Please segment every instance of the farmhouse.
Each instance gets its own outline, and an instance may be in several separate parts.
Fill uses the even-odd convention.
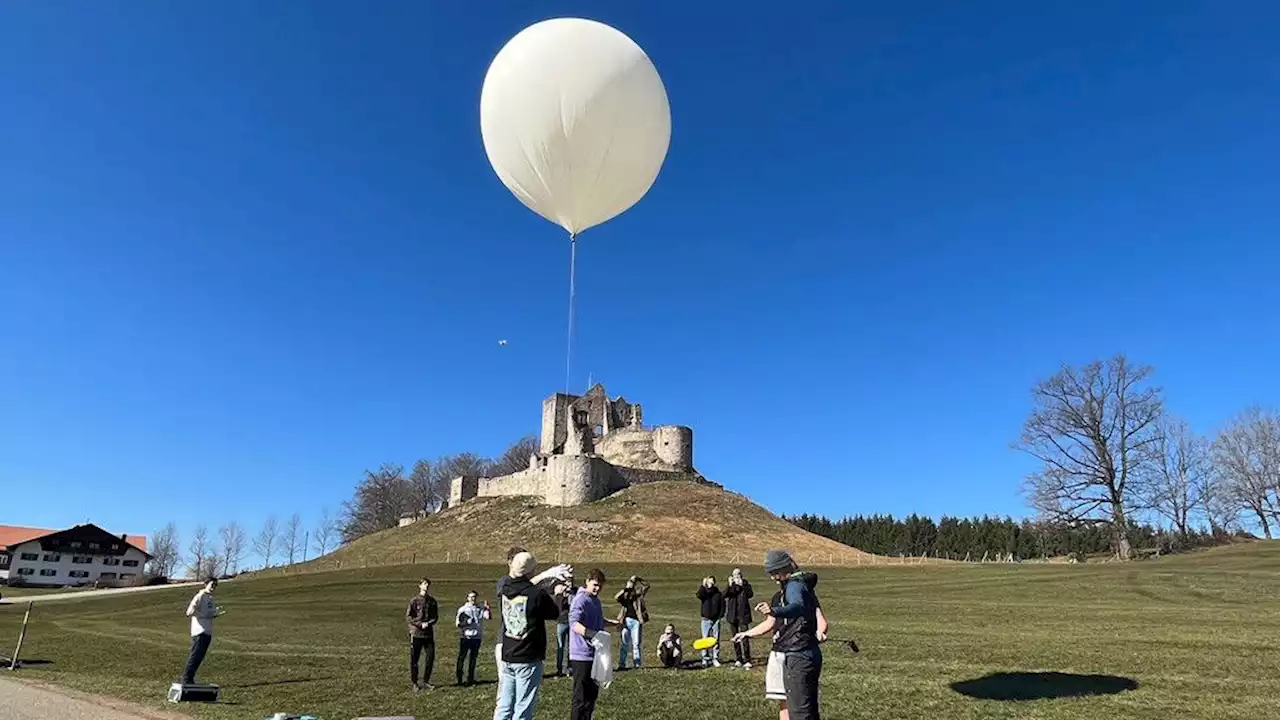
[[[0,525],[0,580],[12,585],[20,584],[55,587],[82,585],[100,581],[111,584],[126,584],[141,574],[146,563],[152,557],[146,550],[145,536],[114,535],[94,524],[86,524],[59,531],[35,528]]]

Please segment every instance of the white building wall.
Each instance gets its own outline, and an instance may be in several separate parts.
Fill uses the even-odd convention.
[[[19,578],[29,584],[67,586],[91,583],[101,579],[126,583],[141,575],[147,559],[143,552],[131,546],[123,555],[108,555],[87,551],[55,553],[42,550],[38,539],[13,547],[8,577],[10,581]],[[77,557],[90,560],[82,563],[73,562]],[[35,555],[36,559],[27,559],[23,556]],[[107,579],[101,576],[107,572]]]

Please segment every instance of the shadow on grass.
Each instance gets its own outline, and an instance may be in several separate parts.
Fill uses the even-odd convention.
[[[240,689],[272,686],[296,684],[312,682],[317,682],[338,679],[337,676],[325,676],[323,677],[317,677],[295,678],[291,679],[227,685],[220,687]]]
[[[1108,675],[1085,675],[1055,672],[1016,672],[1012,673],[996,673],[979,678],[952,683],[951,688],[958,693],[974,699],[1008,701],[1023,701],[1119,694],[1137,689],[1140,683],[1130,678]]]
[[[33,667],[51,665],[55,661],[44,659],[32,659],[20,658],[17,664],[18,670],[27,667]],[[11,658],[0,656],[0,668],[7,669],[11,666],[12,662]]]

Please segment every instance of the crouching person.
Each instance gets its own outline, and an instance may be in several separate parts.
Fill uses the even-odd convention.
[[[675,630],[674,625],[668,624],[665,628],[659,640],[658,655],[661,665],[666,668],[674,668],[679,666],[683,659],[683,650],[681,637]]]

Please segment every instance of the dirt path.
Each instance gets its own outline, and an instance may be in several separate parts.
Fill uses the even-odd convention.
[[[189,720],[188,716],[156,711],[113,699],[103,698],[26,681],[17,681],[0,676],[0,720]]]

